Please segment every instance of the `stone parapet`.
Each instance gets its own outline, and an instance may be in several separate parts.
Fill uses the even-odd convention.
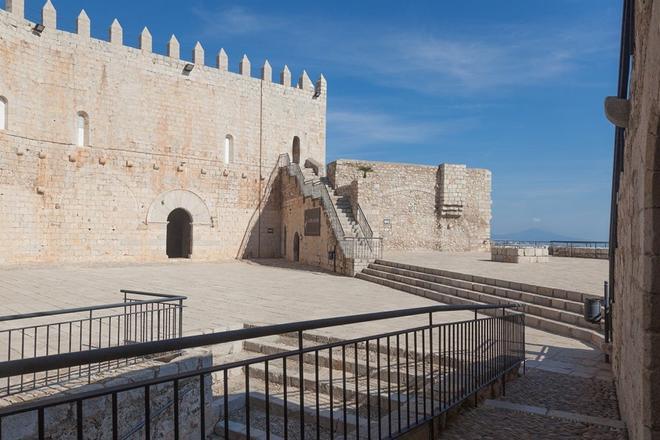
[[[562,246],[553,246],[555,245],[549,247],[549,255],[557,257],[567,257],[584,258],[605,259],[609,259],[609,248],[580,247]]]
[[[496,262],[519,263],[545,263],[549,261],[549,252],[547,247],[531,247],[503,246],[491,245],[491,260]]]
[[[196,348],[184,351],[170,360],[159,361],[154,359],[126,367],[119,367],[108,373],[93,375],[88,385],[87,378],[20,394],[0,400],[0,406],[40,399],[63,393],[73,398],[87,392],[108,390],[117,386],[129,386],[133,383],[195,371],[212,366],[212,354],[209,349]],[[179,431],[181,438],[199,437],[200,405],[199,378],[182,379],[179,384]],[[173,428],[172,414],[173,408],[173,381],[150,387],[151,405],[151,431],[154,438],[169,438]],[[112,403],[109,395],[88,399],[83,402],[83,438],[102,438],[112,430]],[[144,387],[139,387],[119,394],[118,415],[119,438],[141,429],[144,423]],[[48,408],[47,413],[47,438],[68,438],[76,431],[77,417],[75,402]],[[37,438],[36,410],[3,418],[2,429],[3,438],[19,440]],[[219,415],[212,404],[212,375],[207,375],[205,379],[205,426],[209,435]]]

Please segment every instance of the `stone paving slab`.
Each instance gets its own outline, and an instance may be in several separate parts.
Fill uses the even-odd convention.
[[[597,295],[603,295],[603,282],[608,279],[608,260],[559,257],[549,257],[548,263],[528,264],[517,264],[491,261],[490,253],[484,252],[445,252],[426,250],[417,251],[386,251],[382,259],[402,263],[446,270],[522,283],[533,284],[560,289],[576,291]]]
[[[198,333],[206,329],[237,328],[246,323],[272,324],[433,305],[437,302],[364,281],[285,263],[279,260],[235,261],[212,263],[201,263],[181,260],[164,264],[97,266],[38,266],[22,268],[0,268],[0,315],[121,302],[123,297],[118,290],[127,289],[185,295],[184,334]],[[385,331],[396,325],[402,328],[428,322],[428,316],[371,323],[366,327],[375,331]],[[437,322],[469,319],[474,316],[472,312],[448,312],[433,317]],[[352,336],[357,325],[333,329],[333,334]]]

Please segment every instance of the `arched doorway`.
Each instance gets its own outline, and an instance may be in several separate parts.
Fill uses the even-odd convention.
[[[167,219],[167,241],[166,250],[169,258],[190,258],[192,251],[192,218],[188,212],[181,208],[177,208],[170,213]]]
[[[300,247],[299,240],[299,235],[297,232],[294,234],[293,245],[293,261],[298,262],[299,260],[299,245]]]
[[[292,146],[292,159],[293,163],[299,164],[300,162],[300,139],[298,136],[294,136]]]

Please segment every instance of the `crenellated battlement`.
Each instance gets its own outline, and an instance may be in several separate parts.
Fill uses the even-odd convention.
[[[75,35],[82,39],[94,40],[117,46],[124,46],[128,49],[138,49],[143,53],[151,56],[169,58],[182,61],[180,44],[174,33],[167,42],[164,56],[153,52],[153,38],[148,28],[144,27],[139,35],[136,47],[125,45],[121,23],[115,17],[108,29],[108,40],[101,40],[91,37],[91,20],[83,8],[76,19],[76,33],[71,33],[57,28],[58,18],[56,9],[51,0],[47,0],[41,11],[41,24],[45,28],[39,33],[45,38],[54,32]],[[248,56],[244,54],[238,63],[238,72],[229,71],[230,60],[224,48],[220,49],[216,57],[215,66],[206,66],[205,61],[205,51],[202,45],[198,40],[192,50],[191,62],[196,67],[214,68],[221,72],[225,72],[284,86],[302,90],[316,92],[314,97],[326,96],[327,84],[322,74],[314,84],[304,69],[297,82],[293,84],[290,70],[287,65],[283,66],[277,83],[273,82],[272,75],[272,67],[267,59],[259,70],[259,77],[252,77],[251,63]],[[25,20],[25,0],[5,0],[6,12],[10,13],[14,18],[27,22],[32,29],[37,24]]]

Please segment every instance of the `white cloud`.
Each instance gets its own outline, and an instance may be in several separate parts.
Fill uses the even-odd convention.
[[[426,122],[402,117],[382,112],[367,110],[363,111],[357,110],[342,109],[340,110],[328,110],[328,125],[332,127],[332,143],[335,153],[343,156],[368,153],[375,154],[374,148],[390,148],[394,145],[406,147],[422,144],[435,143],[440,146],[444,137],[450,133],[466,130],[476,122],[469,118]]]
[[[535,218],[532,218],[532,222],[535,223],[540,223],[541,221],[541,219],[537,217],[533,217]]]
[[[197,7],[193,7],[193,12],[201,21],[201,26],[204,36],[233,35],[247,35],[270,31],[276,29],[285,27],[287,22],[284,18],[258,14],[240,6],[232,6],[224,9],[208,10]]]
[[[540,23],[513,26],[489,25],[474,27],[459,33],[445,34],[441,32],[408,31],[377,22],[373,23],[342,21],[303,15],[260,14],[240,6],[234,6],[223,9],[194,11],[202,21],[202,29],[209,37],[225,34],[258,35],[263,38],[276,29],[279,39],[287,42],[287,51],[304,60],[313,60],[346,76],[358,77],[373,83],[430,94],[472,94],[487,90],[518,87],[565,77],[587,63],[589,55],[615,49],[612,42],[616,43],[615,32],[605,33],[589,23],[580,22],[562,23],[561,29]]]

